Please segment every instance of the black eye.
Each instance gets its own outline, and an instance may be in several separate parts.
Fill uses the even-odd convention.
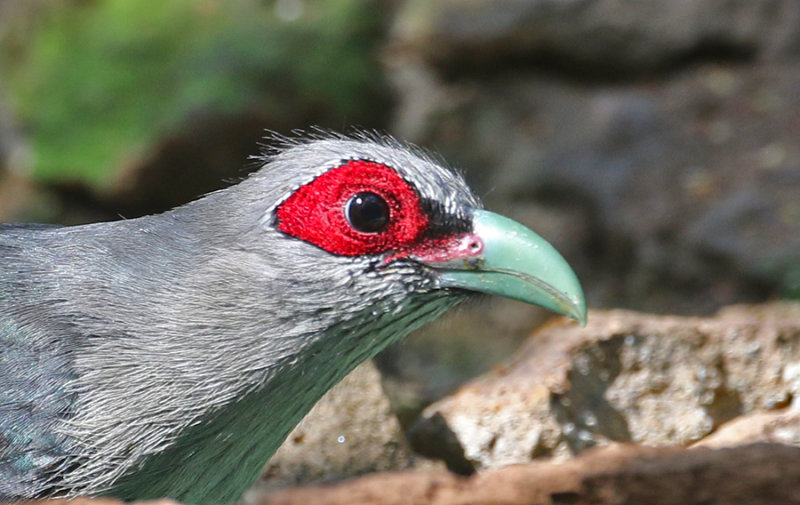
[[[350,198],[345,207],[345,214],[348,221],[355,230],[366,233],[374,233],[382,231],[388,223],[389,219],[389,207],[383,198],[376,194],[368,192],[363,192],[357,194]]]

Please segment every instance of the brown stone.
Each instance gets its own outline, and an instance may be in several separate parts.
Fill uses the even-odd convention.
[[[477,470],[527,462],[537,457],[548,456],[563,460],[592,447],[625,441],[657,446],[679,445],[688,446],[710,435],[726,423],[747,413],[773,411],[788,407],[800,393],[800,318],[791,317],[793,303],[728,310],[722,318],[691,318],[647,315],[624,311],[591,311],[586,329],[568,321],[548,325],[533,335],[513,359],[463,386],[458,392],[428,407],[411,434],[412,444],[418,452],[444,458],[453,469],[464,471],[465,460]],[[797,441],[789,435],[780,441]],[[746,440],[774,440],[769,437]]]
[[[800,503],[800,449],[776,444],[758,444],[722,450],[614,446],[596,450],[566,463],[538,462],[482,472],[469,478],[458,477],[450,474],[413,472],[378,474],[337,485],[290,489],[272,495],[263,505],[352,505],[356,504],[393,505],[615,505],[624,504],[675,505],[712,504],[763,505]]]
[[[720,427],[720,429],[698,442],[695,446],[712,447],[724,447],[756,442],[772,442],[800,446],[800,411],[793,409],[785,409],[780,411],[758,412],[738,418]]]

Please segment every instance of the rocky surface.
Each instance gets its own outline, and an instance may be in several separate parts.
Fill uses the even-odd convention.
[[[724,447],[756,442],[772,442],[796,446],[800,446],[800,410],[795,408],[776,411],[757,412],[739,417],[720,427],[720,429],[699,441],[695,446],[702,447]]]
[[[625,311],[591,311],[585,330],[570,322],[556,322],[536,332],[513,358],[482,377],[474,379],[452,395],[428,407],[409,435],[415,450],[444,459],[454,470],[465,472],[527,462],[538,457],[568,458],[589,448],[617,442],[630,442],[658,446],[676,445],[687,446],[708,436],[730,421],[747,413],[777,411],[793,407],[800,393],[800,321],[797,304],[777,304],[752,310],[741,307],[728,309],[718,318],[692,318],[646,315]],[[774,428],[764,429],[756,439],[775,440],[783,421]],[[782,442],[797,441],[796,433],[781,435]]]
[[[709,0],[698,2],[672,2],[666,5],[656,0],[603,0],[583,1],[537,0],[525,2],[502,1],[450,0],[435,2],[408,0],[402,4],[401,12],[394,26],[394,36],[403,49],[418,55],[428,64],[457,73],[474,73],[506,67],[544,63],[584,74],[593,73],[619,79],[619,73],[639,74],[672,67],[686,60],[720,58],[746,58],[755,54],[773,55],[798,52],[800,10],[795,3],[785,0],[770,0],[756,3],[739,1]],[[773,30],[763,30],[763,26],[772,26]]]
[[[291,489],[275,494],[263,503],[271,505],[309,504],[328,505],[372,504],[377,505],[498,505],[610,505],[631,504],[666,505],[765,505],[800,503],[800,448],[769,444],[759,444],[732,449],[712,450],[659,449],[628,446],[605,447],[563,464],[549,462],[531,463],[484,472],[468,478],[438,473],[393,473],[370,476],[338,485]]]

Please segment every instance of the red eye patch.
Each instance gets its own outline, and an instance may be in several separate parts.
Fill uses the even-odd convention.
[[[278,228],[285,233],[315,245],[331,253],[346,256],[366,255],[406,249],[420,239],[428,225],[428,216],[421,210],[419,197],[414,188],[389,167],[375,162],[357,160],[348,162],[320,175],[307,184],[299,188],[277,208]],[[388,208],[388,222],[379,232],[367,233],[357,230],[348,219],[346,208],[353,197],[362,193],[371,193],[383,198]]]

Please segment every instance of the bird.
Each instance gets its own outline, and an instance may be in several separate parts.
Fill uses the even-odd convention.
[[[236,184],[160,214],[73,226],[14,223],[0,224],[0,502],[46,497],[111,496],[126,500],[169,498],[197,505],[234,503],[257,479],[267,460],[318,399],[357,365],[450,308],[476,295],[498,295],[538,305],[586,323],[586,304],[581,286],[569,264],[546,240],[518,222],[486,210],[458,171],[450,169],[438,156],[385,134],[316,132],[276,138],[254,159],[259,168]]]

